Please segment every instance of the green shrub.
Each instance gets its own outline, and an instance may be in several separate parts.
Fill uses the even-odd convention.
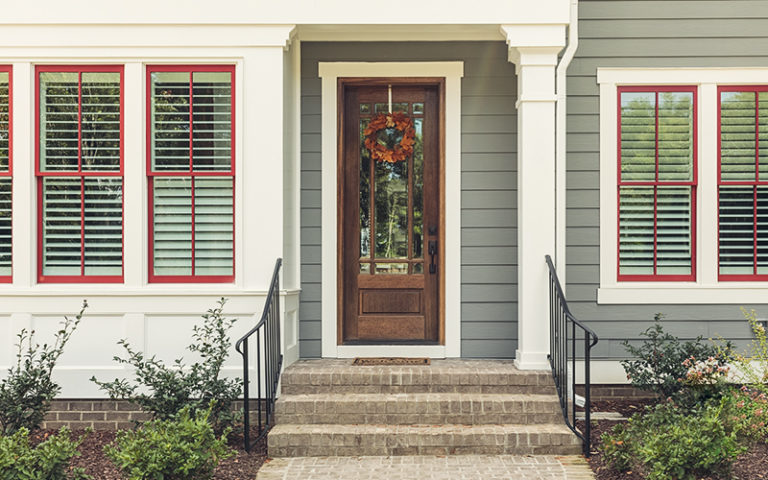
[[[687,415],[671,415],[665,428],[657,429],[644,435],[644,441],[637,446],[640,460],[644,466],[649,480],[665,480],[673,478],[680,480],[694,480],[703,476],[717,475],[726,478],[736,457],[747,450],[739,438],[738,431],[727,428],[722,419],[723,406],[721,402],[709,401],[697,414]]]
[[[220,460],[230,457],[234,454],[226,445],[227,430],[217,439],[208,419],[211,410],[198,412],[197,416],[191,417],[189,408],[183,408],[175,419],[149,421],[136,430],[119,431],[114,444],[105,446],[104,452],[130,480],[204,480],[212,478],[214,469]]]
[[[711,396],[717,396],[721,394],[720,388],[688,389],[684,383],[692,366],[690,361],[713,359],[717,366],[727,366],[728,357],[726,353],[731,350],[731,342],[726,342],[722,348],[712,343],[704,343],[701,336],[692,341],[682,342],[676,337],[664,331],[661,322],[663,315],[657,314],[654,319],[655,323],[641,334],[645,339],[640,346],[636,347],[624,340],[623,344],[628,353],[634,358],[621,362],[629,379],[634,387],[655,393],[665,398],[670,397],[679,402],[693,403]],[[715,386],[720,387],[726,385],[724,382]]]
[[[30,430],[39,427],[50,408],[50,403],[60,391],[60,386],[51,379],[53,369],[65,346],[76,329],[88,305],[84,300],[81,311],[73,318],[65,317],[60,330],[56,333],[53,345],[46,344],[40,345],[33,342],[34,332],[21,331],[18,335],[16,364],[9,369],[6,377],[0,381],[0,434],[11,434],[23,428]]]
[[[235,320],[226,318],[221,314],[226,300],[222,298],[218,303],[218,307],[207,311],[202,317],[204,321],[202,325],[195,325],[193,329],[193,342],[186,349],[199,354],[201,360],[188,366],[183,363],[183,359],[178,359],[170,366],[153,356],[148,358],[141,352],[135,350],[124,340],[119,341],[127,353],[127,358],[115,357],[114,361],[132,366],[135,370],[135,378],[132,384],[124,379],[117,379],[111,382],[100,382],[94,377],[90,379],[100,386],[113,399],[127,399],[141,406],[143,410],[152,414],[154,419],[172,419],[186,406],[192,415],[205,410],[213,403],[210,417],[217,431],[237,420],[239,414],[233,411],[232,404],[241,394],[241,381],[237,379],[220,378],[221,369],[229,354],[231,347],[229,332]]]
[[[0,480],[74,480],[91,479],[81,468],[69,468],[72,457],[80,455],[77,449],[83,438],[72,440],[70,431],[65,427],[36,446],[32,447],[29,440],[29,431],[22,427],[13,434],[5,436],[0,436]]]
[[[687,411],[670,402],[646,408],[644,412],[633,415],[625,425],[618,425],[609,433],[603,435],[601,451],[612,468],[621,471],[636,469],[643,471],[649,480],[675,479],[680,480],[693,480],[702,476],[713,474],[726,477],[736,457],[745,451],[748,440],[742,433],[742,426],[725,420],[729,413],[730,399],[711,399],[692,411]]]
[[[629,470],[633,468],[636,453],[632,450],[633,444],[630,430],[623,424],[617,424],[610,432],[604,433],[601,437],[601,444],[600,449],[605,460],[614,470],[621,471]]]
[[[738,390],[734,389],[730,394],[724,397],[723,402],[724,408],[722,417],[724,425],[729,429],[737,432],[740,438],[746,442],[754,442],[763,441],[768,438],[768,396],[763,392],[745,386]]]

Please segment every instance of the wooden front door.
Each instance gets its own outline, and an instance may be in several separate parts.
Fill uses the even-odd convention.
[[[440,277],[442,272],[440,165],[440,144],[439,85],[390,85],[380,82],[376,85],[346,85],[342,88],[344,107],[340,177],[341,185],[340,219],[341,243],[340,250],[342,343],[436,343],[440,341],[439,308]],[[378,115],[390,113],[401,112],[413,121],[414,137],[413,153],[392,161],[374,159],[366,145],[364,131]],[[395,126],[379,130],[375,141],[388,149],[401,144],[404,132]]]

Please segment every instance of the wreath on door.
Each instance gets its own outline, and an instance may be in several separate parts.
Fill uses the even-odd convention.
[[[370,152],[372,159],[382,162],[394,163],[406,160],[413,153],[415,141],[415,132],[413,120],[401,111],[392,113],[382,113],[373,118],[363,133],[365,137],[364,145]]]

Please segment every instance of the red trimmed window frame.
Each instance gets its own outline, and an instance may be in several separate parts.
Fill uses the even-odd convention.
[[[8,167],[7,171],[0,170],[0,177],[12,179],[13,175],[13,67],[10,65],[0,65],[0,72],[8,74],[8,117],[9,121],[8,128]],[[13,279],[13,268],[11,268],[11,275],[0,275],[0,283],[12,283]],[[13,210],[13,189],[11,186],[11,205]],[[11,235],[13,235],[13,226],[11,221]],[[13,248],[11,243],[11,254],[13,259]]]
[[[146,168],[148,179],[148,237],[149,244],[148,267],[148,279],[150,283],[234,283],[235,279],[236,250],[235,233],[235,181],[236,175],[235,134],[236,100],[235,65],[201,65],[188,64],[184,65],[147,65],[146,70]],[[158,72],[188,72],[190,76],[190,148],[189,171],[167,171],[155,172],[152,168],[152,96],[151,74]],[[193,86],[192,75],[198,72],[223,72],[230,73],[231,83],[230,107],[231,111],[230,139],[231,145],[230,171],[193,171],[193,165],[192,92]],[[233,233],[232,248],[232,275],[195,275],[195,218],[194,199],[195,191],[194,182],[197,177],[228,177],[232,179],[233,185],[232,229]],[[192,183],[191,194],[191,230],[192,234],[191,243],[192,275],[155,275],[154,270],[154,219],[153,190],[155,177],[189,177]]]
[[[125,241],[124,218],[124,117],[124,65],[37,65],[35,69],[35,174],[37,181],[38,211],[37,233],[38,241],[38,283],[124,283],[124,247]],[[78,153],[78,172],[59,172],[43,171],[40,164],[41,158],[40,141],[42,130],[40,122],[40,74],[48,72],[79,73],[78,82],[80,91],[82,82],[82,73],[120,73],[120,152],[119,171],[82,171],[82,156]],[[47,177],[79,177],[81,181],[81,275],[43,275],[43,179]],[[123,258],[120,275],[84,275],[85,266],[84,257],[85,252],[84,229],[84,181],[86,177],[121,177],[123,190],[122,207],[122,246]],[[82,109],[82,100],[78,99],[79,116]],[[78,122],[78,130],[82,129],[79,117]]]
[[[667,282],[696,281],[696,272],[697,254],[696,250],[697,238],[697,202],[698,170],[698,87],[694,85],[652,85],[648,86],[617,86],[617,222],[617,235],[616,268],[617,282]],[[693,146],[692,181],[662,181],[658,180],[659,172],[659,162],[658,139],[659,115],[658,94],[665,92],[689,92],[693,94]],[[655,113],[656,134],[655,163],[655,181],[622,181],[621,144],[621,95],[626,92],[652,92],[656,94]],[[671,275],[658,274],[657,242],[657,225],[658,221],[657,202],[659,186],[691,186],[691,213],[690,217],[691,245],[691,273],[684,275],[679,274]],[[620,226],[621,187],[640,186],[654,187],[654,273],[649,275],[627,274],[622,274],[620,270],[621,235]]]
[[[717,265],[718,269],[718,281],[768,281],[768,274],[757,274],[757,254],[758,250],[757,219],[757,187],[762,186],[768,187],[768,178],[761,181],[759,171],[760,140],[759,135],[759,111],[760,105],[758,92],[768,92],[768,85],[747,85],[743,86],[729,85],[727,86],[718,86],[717,91],[717,181],[718,227],[717,241],[718,249]],[[755,131],[755,179],[751,181],[723,181],[721,165],[722,155],[721,110],[721,100],[723,92],[755,92]],[[722,186],[751,186],[753,198],[753,274],[720,274],[720,220],[719,216],[720,192]]]

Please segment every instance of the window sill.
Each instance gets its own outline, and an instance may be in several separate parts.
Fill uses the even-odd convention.
[[[597,304],[735,304],[766,303],[768,299],[768,282],[728,282],[714,285],[703,285],[692,283],[666,283],[662,284],[632,283],[600,287],[597,292]]]
[[[145,285],[139,288],[116,284],[75,284],[71,285],[53,284],[40,284],[30,287],[15,287],[11,284],[0,284],[0,297],[51,296],[79,296],[87,298],[107,296],[112,297],[156,297],[171,296],[175,297],[222,296],[226,297],[245,296],[265,296],[268,290],[244,289],[233,284],[209,284],[197,283],[192,284],[175,285],[163,284]],[[286,294],[290,295],[298,292],[298,290],[290,289],[280,289]]]

